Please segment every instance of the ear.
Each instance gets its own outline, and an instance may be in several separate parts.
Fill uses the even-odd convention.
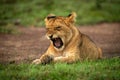
[[[75,12],[73,12],[67,16],[67,20],[72,23],[74,23],[76,20],[76,16],[77,16]]]
[[[45,19],[44,21],[46,22],[47,21],[52,18],[53,18],[57,17],[53,14],[49,14]]]

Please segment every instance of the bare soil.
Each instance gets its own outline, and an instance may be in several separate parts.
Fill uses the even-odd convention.
[[[33,27],[27,28],[23,27],[19,27],[19,30],[23,33],[21,34],[16,35],[10,34],[1,34],[0,32],[0,64],[18,63],[24,63],[22,62],[29,63],[33,60],[40,57],[42,53],[44,53],[47,49],[49,45],[49,41],[45,36],[45,28],[37,28]],[[103,52],[103,54],[104,58],[108,58],[118,56],[120,56],[120,23],[101,23],[101,24],[82,26],[79,27],[80,31],[83,33],[88,35],[96,44],[102,48]]]

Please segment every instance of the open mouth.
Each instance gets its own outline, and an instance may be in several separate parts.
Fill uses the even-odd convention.
[[[57,48],[61,48],[63,46],[63,42],[62,42],[61,38],[57,37],[59,38],[55,38],[51,39],[53,41],[53,45]]]

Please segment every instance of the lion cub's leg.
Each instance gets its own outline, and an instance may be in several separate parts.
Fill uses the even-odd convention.
[[[76,60],[78,59],[73,56],[61,56],[59,57],[55,57],[54,60],[55,64],[57,62],[61,62],[72,63],[76,61],[78,61]]]
[[[98,48],[99,54],[98,58],[99,57],[101,60],[102,56],[102,49],[100,48]]]
[[[51,62],[52,60],[53,62],[53,56],[47,55],[43,55],[39,58],[41,59],[36,59],[31,63],[36,64],[47,64]]]

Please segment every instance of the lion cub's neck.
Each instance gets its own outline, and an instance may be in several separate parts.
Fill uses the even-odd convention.
[[[82,35],[80,31],[78,31],[80,30],[76,28],[78,27],[76,27],[72,25],[72,26],[69,27],[72,29],[72,33],[73,33],[72,37],[68,44],[66,45],[66,49],[67,49],[75,48],[76,46],[76,42],[78,44],[80,41],[81,40],[77,38],[80,38],[81,34]]]

